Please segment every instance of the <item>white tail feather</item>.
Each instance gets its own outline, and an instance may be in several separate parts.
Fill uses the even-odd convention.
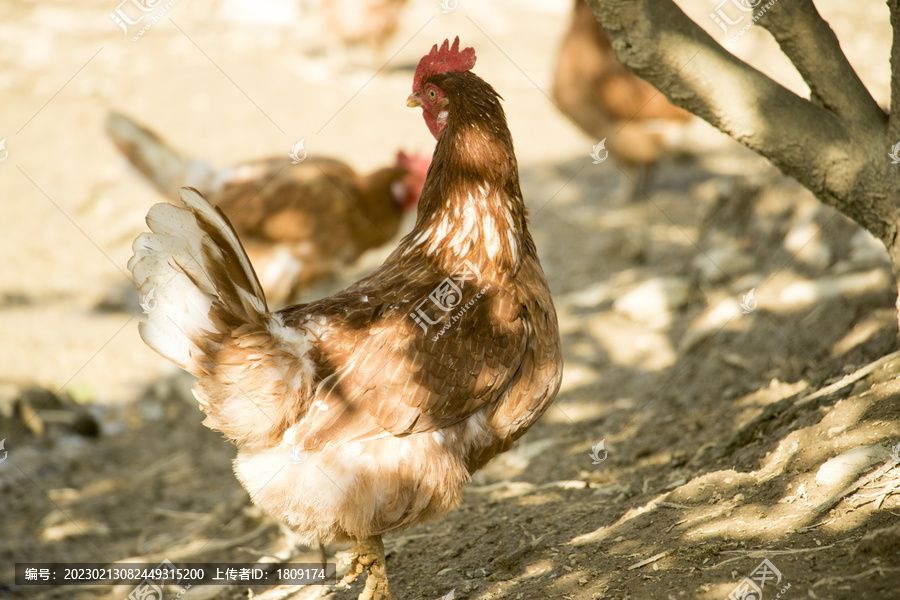
[[[181,200],[196,214],[205,218],[210,223],[215,224],[219,233],[225,238],[234,258],[239,260],[241,269],[252,289],[243,291],[249,294],[247,298],[257,312],[266,313],[265,298],[264,293],[247,255],[242,246],[233,228],[220,211],[216,209],[201,195],[196,190],[189,188],[181,188],[180,193]],[[216,245],[211,246],[220,250]]]
[[[287,327],[279,316],[268,313],[264,294],[246,254],[229,222],[220,211],[211,206],[196,190],[184,188],[179,192],[187,209],[160,203],[150,209],[146,220],[152,232],[139,235],[133,246],[135,254],[128,265],[136,280],[149,319],[140,325],[141,336],[150,347],[199,378],[194,393],[207,416],[205,424],[231,438],[239,447],[261,449],[279,444],[284,431],[303,415],[313,389],[315,365],[310,357],[311,341],[305,330]]]
[[[211,195],[221,190],[224,178],[228,178],[228,173],[219,171],[206,161],[185,159],[154,132],[122,114],[112,112],[107,115],[105,126],[107,133],[122,153],[140,173],[164,195],[170,196],[183,186],[198,188],[204,194]]]
[[[148,213],[147,222],[152,232],[140,235],[133,244],[134,255],[127,265],[134,275],[144,306],[150,318],[139,326],[142,337],[150,347],[195,375],[203,374],[211,366],[204,360],[220,348],[225,335],[243,323],[260,323],[267,312],[265,296],[251,265],[233,229],[221,212],[214,208],[194,189],[181,189],[181,199],[188,208],[184,209],[168,204],[155,204]]]

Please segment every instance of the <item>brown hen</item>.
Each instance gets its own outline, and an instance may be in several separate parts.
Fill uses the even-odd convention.
[[[554,80],[553,97],[558,106],[580,129],[597,143],[605,139],[605,147],[623,169],[621,194],[631,197],[649,184],[653,170],[661,156],[678,140],[686,123],[693,118],[689,113],[673,105],[649,83],[633,74],[617,61],[609,40],[590,7],[582,0],[576,0],[569,28],[563,39],[559,53]]]
[[[366,251],[384,245],[398,233],[404,213],[415,208],[430,162],[427,157],[410,156],[399,151],[395,164],[361,176],[344,162],[332,158],[308,156],[295,165],[287,152],[281,157],[246,162],[226,169],[215,169],[204,161],[185,159],[153,131],[118,113],[107,116],[106,130],[120,151],[164,196],[173,197],[181,186],[193,187],[225,213],[241,237],[244,248],[255,266],[269,303],[281,307],[314,282],[333,275],[354,262]]]
[[[386,58],[385,51],[387,45],[398,29],[407,0],[323,0],[320,6],[324,27],[330,41],[331,53],[343,59],[344,65],[355,64],[383,67]]]
[[[334,296],[272,313],[236,233],[222,213],[191,188],[180,192],[187,209],[159,203],[147,215],[150,232],[137,238],[129,265],[142,295],[154,294],[157,305],[139,331],[148,345],[197,377],[195,392],[209,427],[220,431],[239,447],[234,471],[257,505],[293,528],[305,541],[353,540],[355,558],[345,582],[368,572],[361,600],[390,598],[381,535],[444,515],[460,502],[462,489],[475,471],[525,433],[545,411],[559,390],[562,365],[556,314],[528,226],[511,135],[496,91],[472,72],[475,50],[460,50],[458,37],[451,47],[447,41],[420,60],[408,105],[419,106],[438,141],[418,208],[417,224],[378,270]]]

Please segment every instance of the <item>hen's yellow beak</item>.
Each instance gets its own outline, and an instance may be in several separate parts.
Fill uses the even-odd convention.
[[[423,104],[418,98],[415,93],[411,93],[407,99],[407,107],[419,107]]]

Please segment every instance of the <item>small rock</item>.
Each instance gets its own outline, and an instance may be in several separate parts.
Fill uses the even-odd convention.
[[[846,296],[853,296],[868,292],[883,290],[890,286],[890,275],[882,269],[873,269],[868,271],[856,273],[849,273],[833,277],[824,277],[815,281],[809,280],[796,282],[785,287],[781,292],[779,298],[782,304],[790,308],[802,307],[827,299]]]
[[[831,250],[822,238],[820,225],[814,221],[817,210],[811,208],[795,222],[785,237],[784,246],[799,261],[819,270],[827,269],[831,261]]]
[[[726,298],[706,310],[694,320],[679,343],[678,352],[682,353],[690,351],[715,333],[719,331],[730,322],[742,316],[742,310],[738,300],[731,298]]]
[[[639,285],[619,298],[614,303],[614,308],[635,321],[661,328],[667,327],[672,321],[674,311],[686,305],[688,300],[689,290],[689,284],[683,279],[672,277],[660,277],[650,279]]]
[[[753,257],[736,250],[725,247],[711,248],[703,254],[697,255],[692,262],[693,267],[698,270],[701,278],[706,281],[715,283],[738,277],[753,270],[755,266],[755,261]]]
[[[847,425],[840,425],[842,426],[837,426],[829,428],[826,433],[829,438],[833,438],[842,433],[847,429]]]
[[[887,451],[881,446],[863,446],[848,450],[822,464],[816,474],[816,482],[821,486],[835,487],[848,484],[860,476],[868,467],[877,462],[887,459]]]
[[[613,298],[614,294],[613,285],[607,281],[601,281],[593,284],[582,290],[568,294],[565,299],[571,305],[582,308],[593,308]]]
[[[117,313],[142,314],[142,308],[139,300],[139,296],[133,284],[129,283],[125,284],[117,285],[106,291],[106,294],[94,305],[93,310],[102,313]]]
[[[55,435],[64,435],[69,432],[88,437],[97,437],[100,432],[99,424],[87,408],[76,403],[68,393],[64,392],[57,393],[47,389],[35,386],[27,386],[21,387],[14,386],[3,389],[0,395],[0,421],[8,418],[17,420],[35,435],[42,436],[52,431]]]
[[[881,264],[890,264],[890,260],[883,242],[864,229],[860,229],[850,240],[850,244],[849,261],[858,265],[867,266],[873,266]]]

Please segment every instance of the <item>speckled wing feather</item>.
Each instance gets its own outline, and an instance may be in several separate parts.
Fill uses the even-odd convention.
[[[483,427],[490,422],[509,443],[535,421],[557,390],[560,375],[559,350],[555,319],[534,324],[534,314],[554,314],[547,289],[528,289],[528,274],[541,267],[531,259],[518,277],[462,281],[461,296],[449,312],[432,303],[432,293],[455,275],[442,278],[421,267],[403,272],[393,263],[325,303],[315,303],[286,311],[285,321],[304,325],[318,334],[319,367],[324,376],[306,417],[299,425],[297,437],[302,438],[308,451],[326,444],[437,431],[463,421],[485,409]],[[440,323],[419,325],[412,315],[424,307],[425,316]]]

